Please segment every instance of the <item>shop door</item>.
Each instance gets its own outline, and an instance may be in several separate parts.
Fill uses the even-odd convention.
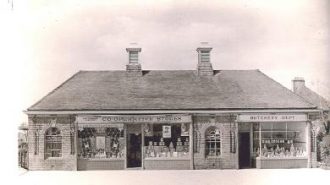
[[[142,142],[141,129],[141,125],[128,125],[127,132],[128,130],[127,137],[127,166],[128,168],[137,167],[141,167],[142,161],[142,157],[141,146]]]
[[[239,134],[239,167],[242,168],[250,168],[250,133],[248,132],[244,132]]]

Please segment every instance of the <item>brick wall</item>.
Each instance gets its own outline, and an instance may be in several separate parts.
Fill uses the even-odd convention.
[[[193,123],[194,131],[194,169],[238,169],[237,134],[236,130],[237,124],[233,121],[234,119],[229,115],[224,115],[216,116],[212,117],[207,115],[197,115],[192,119],[194,119]],[[220,148],[221,146],[221,155],[218,157],[207,158],[205,155],[205,134],[206,130],[213,126],[219,128],[221,133],[220,135],[221,143]],[[231,130],[234,135],[234,142],[231,138]]]
[[[29,145],[29,170],[76,170],[77,168],[76,151],[71,151],[71,128],[74,121],[73,116],[66,115],[64,116],[37,115],[29,115],[28,121],[29,125],[28,137]],[[45,159],[44,152],[45,143],[44,141],[45,137],[45,133],[47,129],[52,127],[56,127],[61,131],[62,141],[62,157],[57,157]],[[76,141],[74,136],[74,140],[73,144],[75,145]],[[73,149],[77,148],[74,145]]]

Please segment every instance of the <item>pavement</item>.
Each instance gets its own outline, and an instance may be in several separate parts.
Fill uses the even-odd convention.
[[[176,170],[150,171],[134,170],[112,171],[28,171],[24,169],[18,169],[18,176],[15,183],[27,185],[28,184],[34,185],[45,184],[55,185],[68,184],[72,185],[76,184],[83,185],[125,185],[136,184],[151,185],[170,185],[174,184],[185,185],[214,185],[222,184],[229,185],[254,185],[258,184],[273,185],[280,185],[284,184],[293,185],[302,185],[307,184],[311,185],[318,184],[330,184],[330,170],[314,169],[252,169],[230,170]]]

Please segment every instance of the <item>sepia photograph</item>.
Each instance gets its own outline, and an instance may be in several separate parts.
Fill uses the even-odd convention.
[[[326,0],[184,0],[180,1],[166,0],[101,0],[97,1],[77,0],[25,0],[3,0],[0,5],[2,28],[0,33],[3,89],[3,110],[4,140],[9,147],[3,151],[3,173],[16,184],[96,184],[144,184],[218,185],[270,184],[328,184],[330,175],[330,72],[329,19],[330,1]]]

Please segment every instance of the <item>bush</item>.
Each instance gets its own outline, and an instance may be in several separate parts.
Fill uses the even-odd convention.
[[[320,146],[320,150],[321,156],[320,154],[321,160],[321,161],[325,161],[329,156],[330,152],[329,147],[325,146],[323,143],[323,141]]]
[[[322,163],[326,166],[330,166],[330,135],[325,135],[323,138],[321,143],[320,144],[320,156]]]

